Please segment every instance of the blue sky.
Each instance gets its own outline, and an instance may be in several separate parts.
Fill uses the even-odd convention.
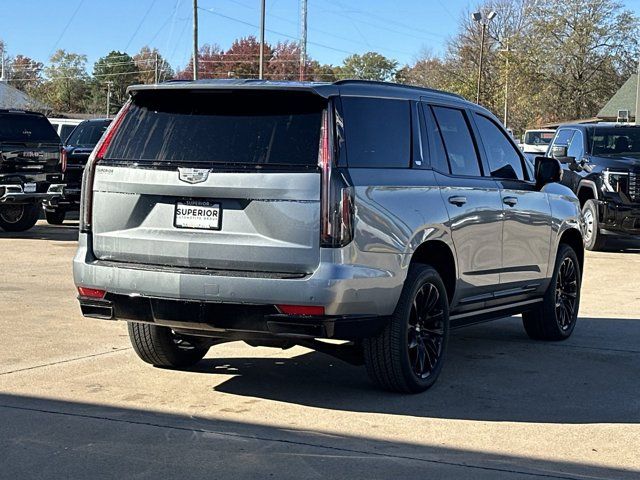
[[[5,41],[9,55],[23,54],[46,63],[50,55],[59,48],[87,55],[90,71],[93,62],[111,50],[118,50],[133,54],[145,45],[156,46],[173,66],[184,66],[188,61],[191,49],[191,22],[192,0],[2,0],[2,24],[0,38]],[[308,50],[311,57],[325,63],[339,64],[349,54],[374,50],[404,63],[411,62],[424,47],[438,54],[443,51],[446,40],[455,33],[458,20],[467,9],[478,4],[474,0],[309,0]],[[260,0],[199,0],[200,44],[216,43],[226,49],[236,37],[258,34]],[[266,38],[270,43],[299,37],[299,0],[267,0]],[[640,0],[625,0],[626,7],[640,13]]]

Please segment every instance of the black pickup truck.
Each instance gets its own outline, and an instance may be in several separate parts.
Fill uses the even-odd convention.
[[[63,197],[58,197],[44,201],[44,207],[48,224],[62,224],[68,211],[75,211],[79,210],[82,177],[85,165],[93,149],[100,139],[110,123],[112,119],[92,119],[84,121],[77,125],[67,139],[62,152],[66,167],[64,173],[63,181],[65,185]]]
[[[578,197],[582,206],[585,228],[584,240],[586,249],[599,250],[615,244],[633,246],[640,246],[640,126],[624,124],[598,123],[592,124],[561,125],[558,129],[548,151],[548,156],[553,156],[561,162],[564,168],[562,183],[571,188]]]
[[[0,110],[0,229],[7,231],[25,231],[34,226],[40,214],[42,201],[49,201],[62,196],[64,185],[62,179],[61,146],[60,138],[45,116],[40,113],[16,110]]]

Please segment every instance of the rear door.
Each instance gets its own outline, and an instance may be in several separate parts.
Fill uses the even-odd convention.
[[[460,281],[455,293],[462,309],[465,305],[475,308],[481,307],[499,283],[502,263],[502,204],[497,183],[491,178],[484,176],[477,147],[472,136],[467,114],[464,110],[442,106],[423,104],[431,152],[432,164],[449,215],[451,232],[456,252],[458,271]]]
[[[309,273],[319,264],[320,175],[317,163],[323,112],[327,101],[309,92],[185,90],[145,90],[136,92],[131,105],[96,170],[93,207],[93,250],[98,259],[142,264],[242,271]]]
[[[542,279],[546,277],[549,260],[551,233],[551,209],[547,194],[536,190],[534,184],[528,176],[524,158],[508,138],[506,132],[492,119],[480,113],[474,113],[473,117],[483,146],[490,175],[498,182],[504,211],[502,267],[500,281],[505,293],[521,293],[517,291],[509,291],[510,288],[533,290],[542,284]]]

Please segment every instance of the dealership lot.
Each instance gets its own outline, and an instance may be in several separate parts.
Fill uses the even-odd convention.
[[[234,343],[213,347],[204,361],[187,373],[152,368],[138,360],[130,347],[125,324],[85,319],[79,314],[71,272],[71,260],[76,248],[77,223],[52,228],[41,221],[35,229],[21,234],[0,234],[3,275],[0,279],[0,451],[4,452],[0,477],[63,478],[156,477],[160,475],[219,478],[358,478],[407,477],[452,478],[637,478],[640,474],[640,307],[640,256],[635,252],[587,253],[580,321],[573,336],[565,343],[536,343],[527,338],[518,319],[507,319],[458,331],[452,336],[448,362],[437,385],[423,395],[405,396],[381,392],[368,383],[363,370],[299,347],[284,351]]]

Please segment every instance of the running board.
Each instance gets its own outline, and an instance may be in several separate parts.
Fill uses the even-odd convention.
[[[503,305],[474,311],[451,315],[450,318],[451,328],[458,328],[501,318],[510,316],[515,314],[519,314],[544,300],[540,298],[531,300],[523,301],[507,305]]]

